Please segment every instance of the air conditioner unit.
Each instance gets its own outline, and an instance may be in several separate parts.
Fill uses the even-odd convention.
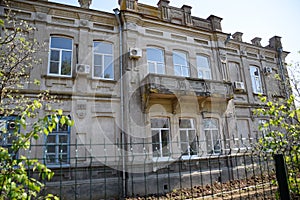
[[[264,74],[266,74],[267,75],[272,73],[272,68],[270,67],[265,67],[264,70]]]
[[[142,50],[138,48],[130,48],[129,51],[129,57],[132,59],[137,59],[142,57]]]
[[[90,72],[90,66],[88,65],[81,64],[77,64],[76,67],[76,73],[81,74],[89,74]]]
[[[238,81],[234,82],[234,91],[239,91],[241,92],[245,91],[245,86],[243,82],[236,82]]]

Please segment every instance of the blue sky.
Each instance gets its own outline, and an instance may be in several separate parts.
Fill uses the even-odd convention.
[[[287,63],[300,62],[300,55],[298,52],[300,49],[300,23],[297,21],[300,20],[300,0],[239,0],[170,0],[170,6],[181,7],[183,4],[192,6],[192,15],[197,17],[206,18],[212,14],[223,18],[222,23],[223,32],[234,34],[236,31],[243,32],[243,41],[250,43],[252,38],[257,37],[263,38],[261,42],[263,46],[269,45],[268,44],[269,39],[275,35],[282,37],[283,50],[291,52],[286,60]],[[91,7],[92,9],[110,12],[115,8],[118,7],[118,0],[93,0]],[[79,6],[78,0],[48,0],[50,1],[72,5]],[[137,2],[155,6],[157,5],[158,0],[140,0]]]

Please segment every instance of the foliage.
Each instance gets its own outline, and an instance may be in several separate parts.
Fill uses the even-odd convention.
[[[297,115],[300,110],[294,107],[294,102],[295,98],[293,94],[288,99],[284,100],[272,101],[267,101],[267,97],[261,97],[261,101],[263,102],[265,106],[261,108],[255,110],[255,114],[262,116],[268,117],[268,121],[260,126],[260,130],[265,130],[265,134],[260,140],[260,147],[263,151],[261,152],[266,152],[269,154],[283,154],[287,165],[288,174],[289,178],[289,186],[293,196],[295,197],[300,195],[299,184],[300,186],[300,147],[299,143],[300,139],[300,126],[299,119]]]
[[[73,125],[73,122],[67,116],[63,116],[62,110],[51,110],[42,117],[40,113],[52,102],[53,98],[46,91],[36,95],[27,96],[26,87],[31,84],[39,84],[39,80],[30,80],[30,73],[34,66],[40,62],[34,57],[38,49],[38,43],[33,39],[31,39],[34,29],[25,21],[17,20],[7,5],[7,10],[6,14],[0,21],[1,36],[0,39],[0,113],[1,117],[10,116],[16,116],[14,123],[15,125],[12,132],[8,132],[7,127],[1,127],[0,134],[0,200],[9,199],[54,199],[58,199],[53,195],[40,195],[44,185],[41,181],[49,179],[53,176],[53,172],[37,160],[29,158],[25,156],[26,152],[30,151],[31,141],[38,140],[43,135],[49,134],[58,123],[62,124]],[[13,139],[12,145],[3,145],[8,138]],[[34,173],[38,176],[35,178],[29,175]]]

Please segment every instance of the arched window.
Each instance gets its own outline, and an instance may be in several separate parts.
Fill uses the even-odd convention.
[[[72,54],[73,48],[73,40],[69,38],[55,36],[51,36],[50,41],[50,50],[49,61],[48,74],[50,75],[54,75],[65,76],[70,77],[72,72],[72,58],[73,52]]]
[[[207,150],[207,154],[220,154],[221,152],[221,140],[219,130],[219,124],[218,119],[212,118],[207,118],[205,119],[204,120],[204,130],[206,141]]]
[[[182,152],[182,156],[183,158],[186,157],[190,158],[192,156],[197,156],[198,152],[197,138],[196,133],[195,123],[194,119],[184,118],[180,118],[179,121],[180,141],[180,147]]]
[[[243,81],[241,79],[240,69],[240,65],[237,63],[233,62],[229,62],[228,64],[229,68],[230,81],[233,83],[234,82],[239,82]]]
[[[93,76],[94,78],[105,79],[114,79],[114,72],[113,53],[113,44],[105,42],[94,42],[93,45],[93,52],[94,56],[93,61]]]
[[[196,56],[197,62],[197,68],[198,74],[198,78],[205,79],[212,79],[210,63],[209,62],[208,57],[200,55],[198,55]]]
[[[250,73],[252,84],[253,93],[258,94],[263,93],[263,91],[261,79],[260,71],[258,67],[254,66],[250,66]]]
[[[151,127],[152,141],[152,145],[153,157],[158,157],[160,158],[165,157],[169,157],[170,155],[170,127],[169,118],[152,118],[151,121]]]
[[[174,51],[173,54],[173,62],[175,75],[179,76],[188,77],[190,76],[190,70],[188,64],[187,58],[187,54],[183,52],[178,51]]]
[[[165,70],[164,55],[164,51],[161,49],[152,47],[148,47],[147,50],[147,56],[148,72],[150,73],[165,74]]]

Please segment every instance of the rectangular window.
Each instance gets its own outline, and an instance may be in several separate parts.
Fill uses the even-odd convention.
[[[173,57],[174,71],[175,75],[179,76],[188,77],[190,76],[190,71],[187,60],[187,57],[186,53],[175,51],[173,53]]]
[[[148,71],[149,73],[164,74],[165,74],[164,54],[163,50],[156,48],[151,47],[147,48],[147,55]]]
[[[196,60],[197,58],[197,66],[198,74],[198,78],[205,79],[210,79],[208,80],[212,79],[211,72],[211,68],[207,57],[203,56],[197,55]]]
[[[66,38],[62,37],[51,37],[50,40],[50,50],[49,61],[48,74],[52,75],[56,75],[69,77],[71,76],[72,68],[72,60],[73,40],[71,39]]]
[[[264,93],[263,92],[263,90],[262,85],[260,72],[259,68],[254,66],[250,66],[250,73],[252,84],[253,93],[258,94]]]
[[[151,120],[151,127],[152,141],[152,145],[153,157],[169,157],[170,155],[170,132],[169,119],[167,118],[154,118],[152,119]]]
[[[104,42],[94,42],[93,45],[93,77],[95,78],[104,79],[108,79],[113,80],[114,78],[114,71],[113,52],[113,44],[108,43]]]
[[[211,118],[206,118],[208,119],[204,119],[204,129],[206,140],[207,154],[220,154],[221,152],[221,140],[219,130],[219,124],[217,119]]]
[[[180,147],[182,152],[182,156],[184,157],[188,156],[187,157],[195,156],[198,154],[198,150],[197,139],[194,121],[193,119],[179,119],[179,123],[180,139]]]
[[[0,146],[1,146],[8,149],[9,154],[14,157],[15,156],[17,156],[13,151],[11,147],[12,147],[13,142],[16,138],[15,132],[17,131],[15,122],[16,118],[15,116],[9,116],[7,117],[0,117]]]
[[[51,134],[50,132],[49,134],[46,138],[46,145],[45,154],[46,160],[45,160],[47,165],[60,165],[69,164],[70,140],[70,127],[65,124],[63,125],[59,124],[58,123],[56,127]]]

